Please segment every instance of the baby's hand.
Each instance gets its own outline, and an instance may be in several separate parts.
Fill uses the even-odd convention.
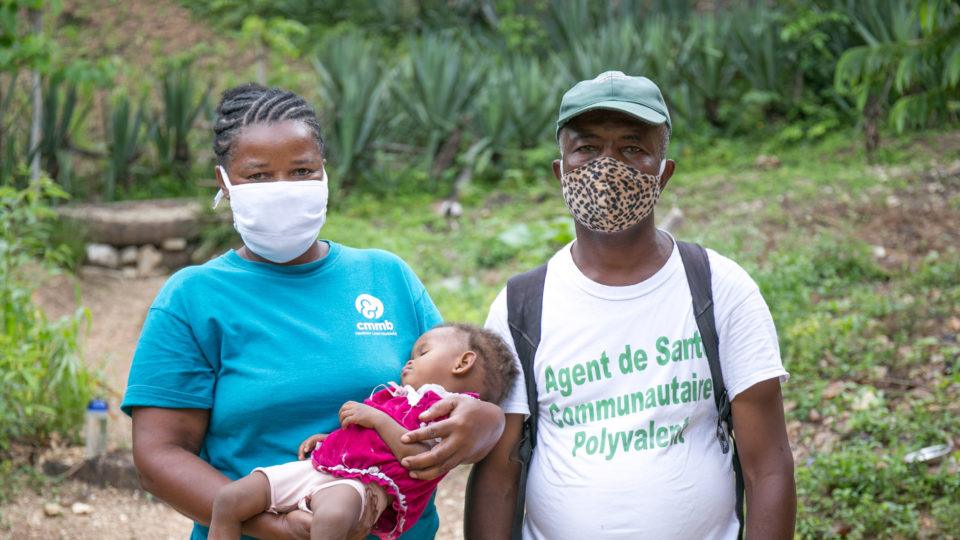
[[[327,434],[315,434],[306,439],[299,447],[298,452],[298,459],[303,460],[311,454],[319,442],[323,441],[327,436]]]
[[[345,428],[351,425],[356,425],[369,428],[374,428],[377,420],[382,413],[376,409],[367,405],[353,401],[349,401],[342,406],[339,413],[339,418],[341,423],[341,427]]]

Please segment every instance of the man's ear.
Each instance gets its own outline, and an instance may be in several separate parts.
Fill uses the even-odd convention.
[[[561,178],[560,170],[561,166],[561,160],[557,159],[552,162],[552,170],[555,178],[559,181]]]
[[[661,191],[663,191],[667,184],[674,174],[676,165],[675,161],[671,159],[667,159],[664,168],[664,170],[661,176],[659,186]]]
[[[460,356],[455,363],[452,371],[454,375],[462,376],[468,374],[474,366],[476,362],[476,353],[472,351],[467,351],[460,355]]]

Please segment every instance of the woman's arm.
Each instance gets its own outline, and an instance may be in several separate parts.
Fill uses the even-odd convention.
[[[228,478],[198,457],[209,420],[209,411],[201,409],[173,409],[142,407],[133,409],[133,455],[143,488],[169,504],[181,513],[202,524],[209,524],[214,500],[220,488],[231,482]],[[308,514],[300,512],[280,515],[262,514],[244,523],[243,532],[261,538],[308,538],[310,521]]]
[[[435,404],[419,416],[420,420],[426,422],[448,415],[449,418],[435,422],[423,428],[409,432],[400,439],[407,444],[440,438],[441,442],[434,446],[430,451],[402,459],[401,463],[409,469],[412,477],[420,479],[432,479],[448,472],[462,463],[475,463],[483,459],[498,442],[504,429],[504,414],[498,405],[465,396],[448,396]]]
[[[409,431],[384,412],[368,405],[361,403],[350,401],[342,406],[339,415],[341,427],[345,428],[350,425],[357,425],[375,430],[380,437],[389,447],[396,458],[400,460],[408,456],[416,455],[430,450],[430,446],[424,443],[405,443],[400,438]]]

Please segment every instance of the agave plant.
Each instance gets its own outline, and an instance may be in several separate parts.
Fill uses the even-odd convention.
[[[373,43],[360,33],[351,33],[341,37],[329,38],[319,48],[313,63],[319,78],[319,89],[322,117],[331,136],[324,141],[330,150],[336,175],[344,179],[355,177],[360,165],[364,164],[371,151],[371,145],[383,133],[386,122],[384,101],[390,90],[391,73],[380,60],[381,56]]]
[[[15,91],[19,75],[15,72],[9,75],[9,79],[0,97],[0,185],[7,185],[12,183],[14,171],[18,163],[17,142],[15,136],[17,132],[14,128],[15,115],[10,113],[13,109]]]
[[[570,43],[569,48],[557,52],[554,56],[554,62],[564,76],[565,82],[572,84],[578,81],[592,78],[605,71],[616,70],[632,75],[643,73],[647,66],[643,44],[634,22],[627,20],[613,22]]]
[[[133,110],[129,97],[125,94],[119,94],[105,115],[105,125],[104,129],[107,139],[107,156],[108,160],[103,195],[106,200],[113,200],[118,182],[128,189],[131,185],[131,166],[142,153],[145,141],[146,125],[148,118],[145,106],[145,100],[141,99],[137,109]]]
[[[731,38],[731,20],[729,16],[713,14],[692,19],[689,24],[689,34],[679,45],[676,54],[676,67],[685,85],[689,88],[700,116],[714,127],[720,127],[724,124],[720,116],[720,106],[727,97],[731,95],[731,84],[737,72],[727,53]]]
[[[161,80],[163,108],[154,118],[151,134],[161,167],[164,171],[185,179],[189,173],[192,157],[188,137],[199,115],[207,106],[211,87],[209,83],[202,91],[198,91],[195,84],[197,78],[193,75],[190,64],[181,64],[165,70]]]
[[[50,177],[55,179],[69,191],[70,187],[70,159],[69,152],[72,147],[71,135],[83,122],[89,109],[85,107],[78,111],[78,88],[76,83],[67,80],[63,72],[57,72],[50,77],[43,89],[43,109],[40,146],[39,150],[42,156],[43,168]]]
[[[394,95],[405,111],[417,132],[426,133],[425,150],[424,156],[427,167],[433,177],[452,162],[465,128],[475,107],[476,99],[486,74],[485,64],[477,55],[469,53],[460,43],[453,41],[450,37],[431,34],[408,42],[409,57],[403,70],[400,83]]]
[[[757,4],[732,11],[730,16],[732,37],[730,59],[735,66],[739,77],[747,83],[747,90],[744,95],[744,101],[760,104],[766,112],[782,111],[786,103],[795,98],[796,80],[798,75],[794,51],[781,38],[783,23],[781,12],[764,4]]]

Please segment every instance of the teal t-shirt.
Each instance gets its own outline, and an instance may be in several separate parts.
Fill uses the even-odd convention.
[[[122,410],[129,415],[133,406],[210,409],[209,426],[199,455],[232,480],[249,474],[255,468],[296,460],[297,446],[310,434],[330,432],[339,426],[338,412],[344,401],[365,399],[377,385],[397,380],[417,337],[442,321],[439,313],[421,282],[403,261],[386,251],[353,249],[331,242],[325,258],[305,265],[283,266],[248,261],[231,251],[203,265],[182,269],[167,281],[148,312],[132,364]],[[409,540],[434,538],[439,523],[432,501],[417,524],[401,538]],[[191,538],[206,538],[207,529],[196,524]]]

